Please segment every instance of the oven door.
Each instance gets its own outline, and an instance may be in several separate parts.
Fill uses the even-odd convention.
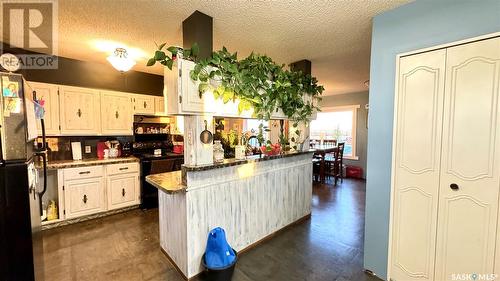
[[[158,189],[147,182],[146,183],[145,177],[148,175],[169,172],[179,170],[183,162],[183,158],[166,158],[162,159],[141,159],[141,203],[140,208],[145,209],[158,208]]]

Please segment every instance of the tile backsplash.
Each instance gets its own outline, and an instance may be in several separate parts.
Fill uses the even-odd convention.
[[[49,149],[48,158],[49,161],[67,160],[72,160],[71,142],[80,142],[82,151],[82,159],[88,159],[97,158],[97,143],[107,141],[118,140],[122,145],[126,142],[133,142],[133,136],[69,136],[67,137],[47,137],[46,140]],[[42,142],[41,137],[37,141]]]

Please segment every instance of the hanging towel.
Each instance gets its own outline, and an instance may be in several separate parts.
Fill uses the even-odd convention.
[[[236,258],[235,252],[233,250],[227,242],[225,232],[223,228],[217,227],[210,231],[208,235],[206,250],[205,255],[205,262],[208,268],[213,269],[223,268],[233,264]]]

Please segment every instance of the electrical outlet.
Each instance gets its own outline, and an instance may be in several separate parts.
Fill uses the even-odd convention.
[[[85,153],[91,153],[91,146],[87,145],[86,147],[85,145]]]

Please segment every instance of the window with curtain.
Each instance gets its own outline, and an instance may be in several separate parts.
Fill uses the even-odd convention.
[[[326,108],[322,108],[322,112],[318,112],[316,120],[311,121],[310,130],[311,141],[314,143],[319,143],[331,140],[336,140],[338,143],[345,142],[344,157],[346,158],[357,159],[355,151],[356,143],[356,123],[357,109],[359,106],[354,106],[338,107]]]

